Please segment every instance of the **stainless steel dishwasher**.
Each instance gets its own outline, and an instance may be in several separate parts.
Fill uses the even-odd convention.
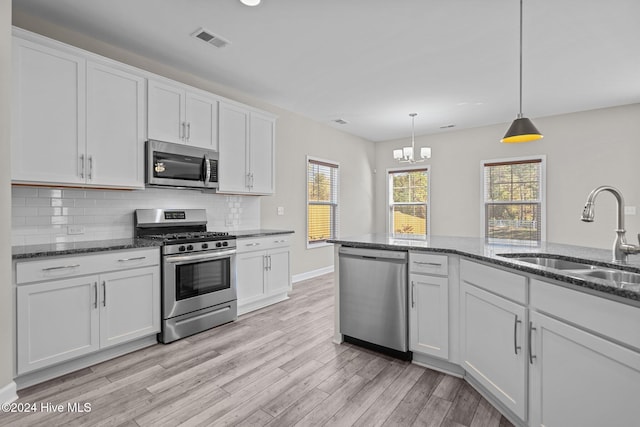
[[[411,360],[411,354],[408,350],[407,265],[407,252],[346,247],[341,247],[339,251],[339,281],[340,331],[345,341],[387,353],[395,357],[407,360]]]

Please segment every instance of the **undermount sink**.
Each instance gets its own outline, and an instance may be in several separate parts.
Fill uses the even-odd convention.
[[[617,269],[611,266],[605,266],[592,263],[586,260],[577,261],[540,255],[523,255],[501,254],[503,256],[518,261],[564,271],[574,276],[589,277],[614,282],[618,288],[632,290],[637,292],[640,291],[640,273],[631,272]]]
[[[538,256],[512,256],[509,254],[503,254],[500,256],[504,256],[519,261],[556,269],[561,270],[581,270],[597,268],[597,266],[587,262],[580,262],[563,259],[554,258]]]
[[[626,271],[614,270],[600,268],[587,272],[581,273],[581,275],[602,279],[607,280],[614,281],[620,288],[640,291],[640,274]]]

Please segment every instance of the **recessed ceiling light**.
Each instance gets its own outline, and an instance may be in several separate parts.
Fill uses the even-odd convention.
[[[260,4],[261,2],[261,0],[240,0],[242,4],[246,5],[247,6],[256,6]]]

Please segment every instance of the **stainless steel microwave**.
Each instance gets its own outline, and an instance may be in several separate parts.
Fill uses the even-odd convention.
[[[146,146],[146,186],[158,186],[184,188],[218,189],[218,161],[219,157],[216,151],[185,145],[153,140],[148,140]]]

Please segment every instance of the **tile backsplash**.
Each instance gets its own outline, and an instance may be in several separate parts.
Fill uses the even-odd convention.
[[[143,190],[114,190],[64,189],[14,186],[12,190],[12,245],[22,245],[80,241],[125,238],[133,236],[133,213],[135,209],[154,208],[176,209],[181,208],[206,208],[208,219],[208,230],[225,231],[255,229],[260,227],[260,198],[252,196],[221,195],[191,190],[160,189],[150,188]]]

